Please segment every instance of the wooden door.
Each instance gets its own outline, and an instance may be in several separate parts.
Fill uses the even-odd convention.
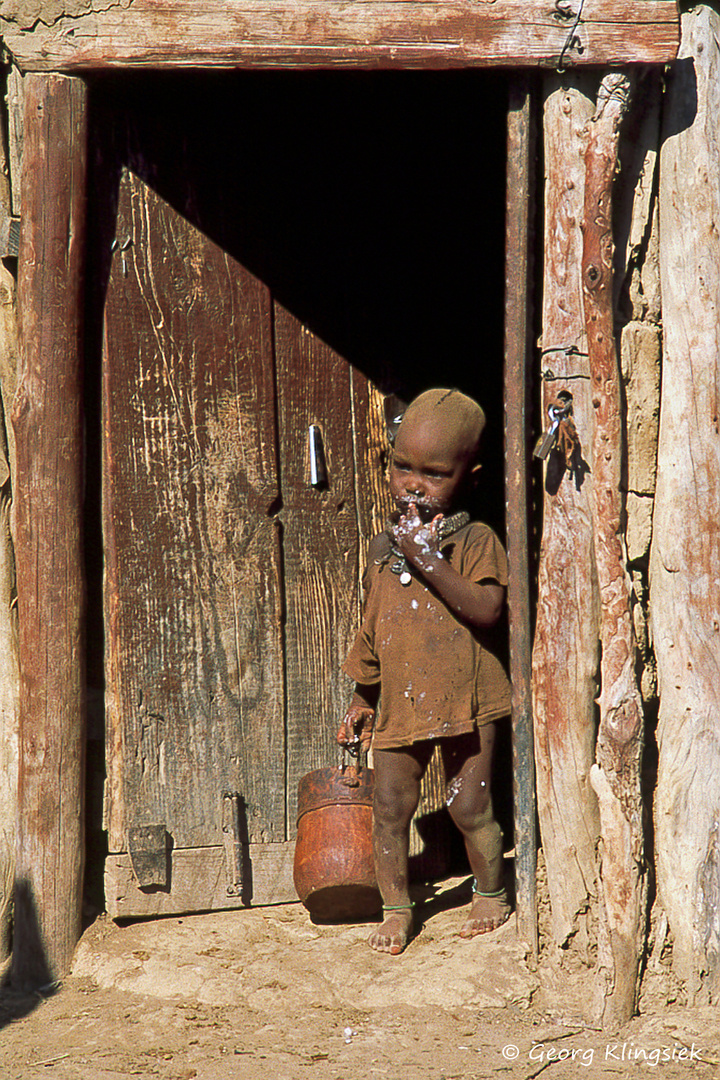
[[[361,513],[356,498],[355,444],[363,446],[362,469],[380,475],[381,442],[366,436],[371,425],[377,434],[381,398],[371,385],[271,297],[268,288],[127,170],[121,179],[114,250],[105,309],[103,356],[103,520],[105,555],[107,758],[106,822],[109,840],[105,885],[108,910],[114,917],[228,907],[293,900],[292,867],[297,782],[305,772],[337,760],[334,731],[348,696],[340,666],[357,623],[357,586],[360,548],[377,519],[368,506],[380,484],[367,481]],[[320,428],[327,465],[327,485],[309,484],[307,435],[311,423]],[[353,427],[354,412],[365,419],[362,438]]]

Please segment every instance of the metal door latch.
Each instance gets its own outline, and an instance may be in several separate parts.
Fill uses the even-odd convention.
[[[128,271],[125,253],[133,244],[132,237],[128,236],[122,243],[118,238],[114,238],[111,244],[111,254],[118,250],[121,255],[122,270],[124,278],[128,276]]]
[[[315,488],[326,488],[328,483],[327,469],[321,430],[319,425],[312,423],[309,428],[310,483]]]

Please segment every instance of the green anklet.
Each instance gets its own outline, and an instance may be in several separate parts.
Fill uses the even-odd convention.
[[[478,887],[478,883],[476,878],[474,878],[472,888],[473,894],[484,898],[497,898],[505,894],[506,891],[504,887],[492,892],[482,892]]]
[[[411,903],[406,905],[383,905],[381,910],[385,911],[413,910],[415,904]]]

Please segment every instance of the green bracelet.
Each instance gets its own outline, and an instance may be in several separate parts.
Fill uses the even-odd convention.
[[[472,889],[473,894],[486,898],[497,898],[505,894],[506,890],[502,887],[494,892],[483,892],[479,890],[477,879],[474,877]]]
[[[412,903],[404,905],[383,905],[381,909],[385,911],[413,910],[415,905]]]

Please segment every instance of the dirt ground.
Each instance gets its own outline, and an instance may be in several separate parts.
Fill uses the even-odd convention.
[[[530,1080],[543,1072],[554,1080],[645,1075],[655,1070],[671,1080],[717,1077],[720,1066],[720,1021],[717,1008],[687,1009],[666,1003],[659,973],[646,977],[641,1014],[616,1037],[590,1028],[582,1019],[592,991],[592,978],[586,971],[569,979],[547,964],[531,971],[513,919],[498,932],[466,941],[455,936],[468,890],[467,879],[453,879],[430,889],[420,912],[421,932],[400,958],[374,954],[365,944],[369,926],[315,926],[299,904],[216,914],[177,917],[118,926],[103,915],[87,930],[79,946],[71,976],[55,993],[22,998],[6,991],[0,995],[0,1080],[110,1080],[135,1076],[177,1080],[254,1080],[266,1074],[274,1080],[363,1080],[373,1078],[424,1080],[467,1080],[497,1076],[512,1080]]]

